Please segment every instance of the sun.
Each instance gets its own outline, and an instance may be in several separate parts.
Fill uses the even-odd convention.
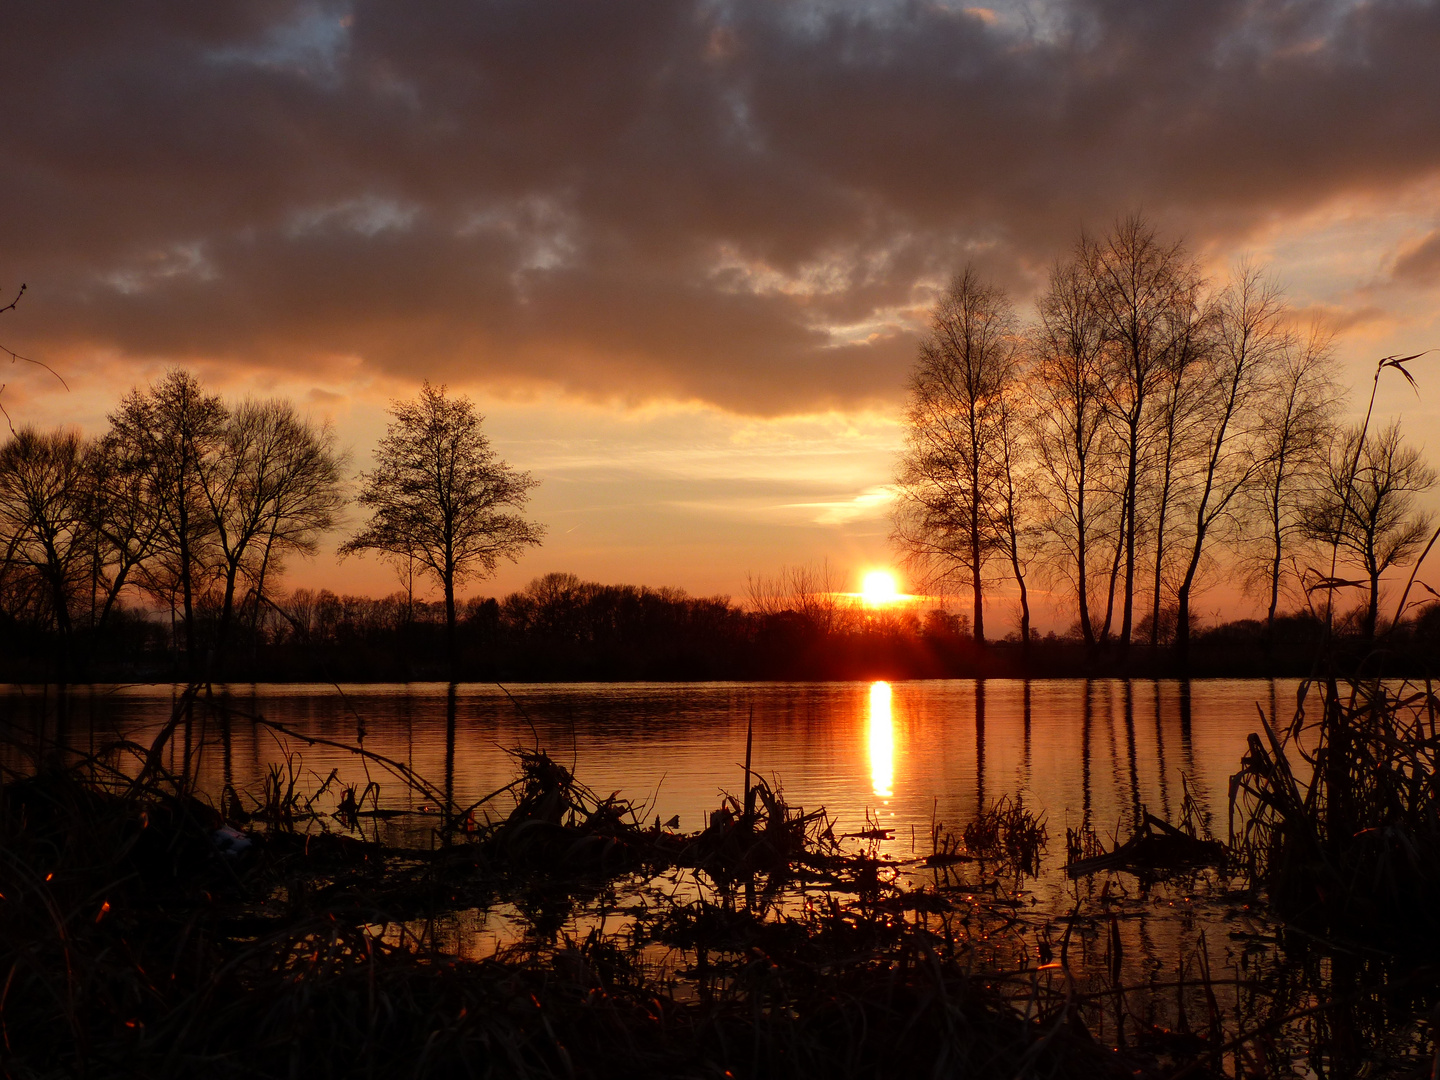
[[[867,606],[878,607],[895,603],[899,598],[899,593],[894,576],[889,571],[877,570],[866,574],[862,583],[861,595]]]

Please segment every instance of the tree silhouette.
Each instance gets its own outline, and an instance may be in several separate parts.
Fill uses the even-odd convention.
[[[1433,526],[1433,515],[1418,507],[1419,497],[1436,485],[1438,473],[1424,462],[1419,451],[1403,442],[1399,422],[1394,420],[1376,434],[1352,427],[1332,446],[1330,466],[1309,513],[1307,527],[1311,535],[1329,544],[1362,569],[1366,578],[1360,583],[1368,590],[1367,604],[1362,616],[1361,633],[1366,642],[1375,638],[1381,577],[1391,568],[1406,565],[1421,549]]]
[[[197,648],[195,603],[206,586],[213,563],[214,520],[204,493],[205,462],[220,452],[229,415],[219,396],[207,393],[192,373],[176,368],[147,390],[134,389],[123,398],[117,411],[110,416],[111,437],[117,441],[126,457],[142,470],[161,522],[147,579],[155,596],[172,600],[177,592],[183,604],[187,669],[196,675]]]
[[[72,628],[71,606],[88,549],[86,514],[86,445],[77,433],[70,431],[41,432],[26,426],[0,449],[0,532],[10,539],[7,562],[13,561],[35,573],[41,583],[61,645],[62,682],[67,672]]]
[[[527,473],[515,471],[497,457],[481,428],[483,420],[469,399],[447,397],[444,385],[437,388],[425,382],[416,400],[392,402],[392,420],[377,450],[375,470],[361,474],[362,488],[357,501],[371,512],[368,524],[339,549],[342,555],[373,551],[389,561],[414,563],[444,590],[448,661],[453,676],[457,661],[455,641],[455,588],[467,580],[491,575],[501,559],[516,560],[527,546],[540,544],[544,528],[519,515],[537,482]]]
[[[344,501],[341,491],[341,456],[335,450],[333,433],[327,425],[315,426],[298,415],[289,401],[246,401],[232,410],[225,424],[220,451],[204,461],[202,489],[213,523],[222,593],[220,613],[211,656],[223,656],[233,620],[238,580],[243,572],[254,584],[257,606],[260,602],[267,574],[275,574],[285,553],[313,554],[319,536],[332,528]]]
[[[932,314],[931,334],[923,341],[910,385],[906,442],[897,471],[893,542],[904,552],[907,564],[925,585],[967,585],[972,593],[974,638],[984,643],[983,571],[992,555],[1006,551],[1000,504],[1007,477],[1001,446],[1009,446],[1001,433],[1003,398],[1018,375],[1016,322],[1005,292],[985,282],[968,266],[951,284]]]

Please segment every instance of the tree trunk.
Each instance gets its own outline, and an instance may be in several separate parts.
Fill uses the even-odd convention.
[[[1171,458],[1171,447],[1167,445],[1160,505],[1158,511],[1156,529],[1156,552],[1152,607],[1152,622],[1150,638],[1150,644],[1152,648],[1159,646],[1165,525],[1171,484],[1172,463]]]
[[[1162,495],[1162,502],[1157,527],[1155,571],[1152,604],[1152,621],[1150,637],[1151,648],[1157,647],[1159,643],[1161,608],[1163,557],[1163,543],[1165,499]]]
[[[976,434],[977,423],[972,406],[970,419],[971,443],[971,460],[969,469],[970,491],[969,495],[970,541],[970,565],[973,593],[973,633],[976,644],[982,646],[986,643],[983,618],[983,592],[981,576],[980,503],[979,464],[980,447]]]
[[[456,613],[454,587],[454,573],[452,571],[446,574],[444,585],[446,624],[446,645],[449,680],[453,684],[458,677],[458,653],[456,637]]]
[[[1189,564],[1177,596],[1177,622],[1175,634],[1175,645],[1176,653],[1183,664],[1188,655],[1190,599],[1193,583],[1197,573],[1208,525],[1205,516],[1205,508],[1209,493],[1208,486],[1205,495],[1202,499],[1197,521],[1196,537]]]
[[[235,586],[238,575],[238,562],[227,566],[225,587],[221,610],[215,636],[207,657],[205,675],[207,682],[211,679],[217,663],[223,664],[224,651],[227,646],[229,631],[233,615]]]
[[[1013,566],[1019,590],[1019,595],[1021,610],[1021,617],[1020,632],[1022,648],[1022,657],[1028,658],[1030,645],[1030,611],[1028,603],[1028,592],[1024,576],[1019,565],[1018,558],[1012,558]]]
[[[1378,619],[1378,594],[1380,573],[1378,569],[1372,569],[1368,571],[1369,581],[1369,595],[1364,624],[1362,630],[1363,639],[1367,644],[1374,640]]]
[[[188,678],[193,678],[195,673],[195,634],[190,551],[188,536],[188,519],[182,512],[180,520],[179,550],[183,613],[186,635],[186,673]]]
[[[974,576],[973,591],[973,629],[975,642],[979,645],[985,645],[985,634],[983,618],[983,600],[982,587],[979,574],[978,558],[973,567]]]
[[[1105,616],[1100,639],[1102,643],[1108,643],[1112,626],[1116,586],[1125,545],[1126,525],[1126,505],[1129,497],[1122,497],[1122,504],[1119,522],[1120,532],[1116,539],[1116,545],[1109,578]]]
[[[1079,618],[1083,640],[1086,646],[1093,646],[1096,641],[1088,604],[1087,547],[1088,540],[1084,507],[1084,482],[1082,476],[1077,501],[1077,594]]]
[[[1266,625],[1267,639],[1273,640],[1275,622],[1278,606],[1278,586],[1282,562],[1282,536],[1277,515],[1274,520],[1275,526],[1273,536],[1274,549],[1270,569],[1270,594]]]
[[[1175,632],[1175,644],[1176,652],[1182,663],[1187,659],[1189,639],[1189,620],[1191,581],[1192,575],[1187,573],[1186,579],[1182,584],[1177,597],[1177,620]]]
[[[1125,549],[1126,548],[1122,622],[1119,642],[1122,647],[1129,647],[1132,635],[1135,567],[1135,533],[1138,472],[1138,430],[1132,427],[1130,445],[1126,492]]]

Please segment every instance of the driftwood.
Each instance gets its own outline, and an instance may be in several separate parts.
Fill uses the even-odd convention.
[[[1139,826],[1128,840],[1111,851],[1091,857],[1073,860],[1066,865],[1067,874],[1073,878],[1108,870],[1121,869],[1139,873],[1170,870],[1189,867],[1222,865],[1227,859],[1226,847],[1218,841],[1199,839],[1145,812]]]

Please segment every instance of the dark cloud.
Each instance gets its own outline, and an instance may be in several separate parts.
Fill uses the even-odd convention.
[[[1081,0],[992,12],[928,3],[695,0],[203,4],[22,5],[9,12],[0,51],[10,90],[0,126],[0,274],[31,283],[25,316],[7,329],[32,350],[295,366],[358,358],[373,370],[506,385],[533,381],[596,397],[695,397],[759,413],[894,395],[912,350],[903,315],[924,306],[923,287],[969,256],[1020,289],[1075,233],[1137,205],[1198,241],[1347,193],[1399,189],[1440,169],[1440,5],[1412,0],[1328,4],[1311,0]],[[1440,249],[1432,238],[1396,263],[1399,278],[1433,278]]]
[[[1431,284],[1440,279],[1440,229],[1425,237],[1418,243],[1410,247],[1397,258],[1393,271],[1393,277],[1398,281],[1409,284]]]

